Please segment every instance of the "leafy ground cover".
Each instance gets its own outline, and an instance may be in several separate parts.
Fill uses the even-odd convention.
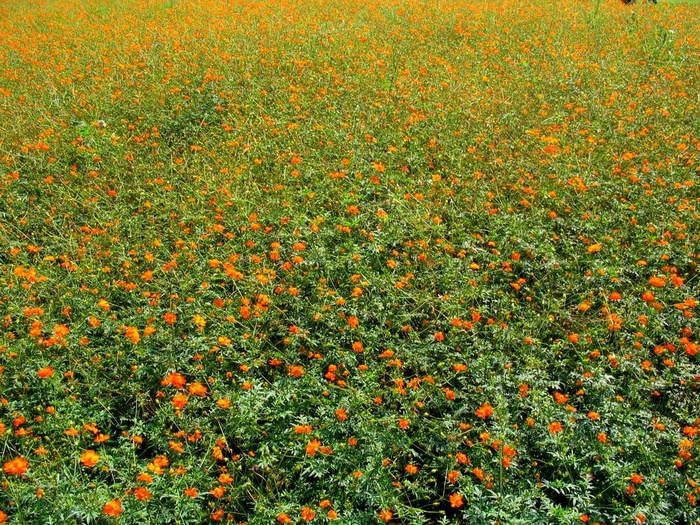
[[[700,229],[698,204],[700,47],[698,4],[623,5],[619,2],[414,1],[284,0],[240,2],[10,0],[0,6],[0,391],[0,522],[24,524],[373,523],[419,524],[616,523],[697,524],[700,519],[698,303]]]

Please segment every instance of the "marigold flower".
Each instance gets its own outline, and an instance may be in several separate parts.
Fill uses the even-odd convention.
[[[45,367],[38,370],[37,374],[39,378],[47,378],[51,377],[54,373],[54,369],[50,366]]]
[[[83,465],[90,468],[94,467],[98,462],[101,456],[93,450],[89,449],[82,453],[80,460]]]
[[[121,504],[121,500],[116,499],[108,502],[104,505],[103,510],[103,514],[110,516],[118,516],[124,511]]]
[[[138,499],[143,501],[146,500],[151,499],[152,495],[148,489],[144,487],[137,487],[133,492],[134,496]]]
[[[666,279],[663,278],[658,276],[652,276],[648,281],[651,286],[658,287],[664,287],[666,284]]]
[[[172,402],[173,406],[178,410],[182,410],[184,407],[188,402],[188,398],[186,395],[179,393],[181,394],[177,394],[173,397]]]
[[[380,511],[379,516],[380,519],[385,522],[389,522],[393,518],[393,514],[392,510],[384,509]]]
[[[310,456],[314,456],[320,447],[321,445],[321,441],[317,439],[313,439],[313,440],[309,442],[306,446],[305,452]]]
[[[302,366],[298,365],[293,365],[291,366],[290,366],[288,371],[289,375],[293,377],[298,378],[302,377],[304,374],[304,370]]]
[[[221,484],[229,484],[233,482],[234,480],[233,476],[227,473],[223,473],[219,475],[218,480]]]
[[[188,392],[192,395],[196,395],[202,397],[206,396],[208,390],[206,386],[199,382],[195,382],[188,386]]]
[[[635,473],[630,476],[630,481],[635,484],[640,484],[643,482],[644,478],[643,476],[637,473]]]
[[[189,497],[191,498],[195,498],[198,494],[199,493],[197,489],[195,488],[187,488],[184,490],[184,494]]]
[[[301,512],[301,519],[304,521],[310,521],[315,518],[316,514],[314,510],[309,507],[304,507]]]
[[[458,493],[454,493],[449,496],[449,498],[450,504],[452,508],[458,508],[463,506],[464,504],[463,496]]]
[[[475,415],[480,418],[485,419],[492,415],[494,411],[492,406],[488,403],[483,403],[482,406],[475,411]]]
[[[554,434],[563,431],[563,428],[560,422],[555,422],[549,423],[549,429],[550,433]]]
[[[6,474],[11,475],[23,475],[28,470],[29,464],[25,457],[19,457],[4,463],[3,470]]]
[[[398,425],[401,429],[406,430],[410,425],[410,421],[402,418],[403,419],[399,419],[398,424]]]
[[[277,516],[276,520],[281,524],[287,524],[292,523],[292,520],[287,514],[283,513]]]

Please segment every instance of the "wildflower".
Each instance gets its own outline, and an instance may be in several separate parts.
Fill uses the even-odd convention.
[[[146,500],[151,499],[152,495],[148,489],[144,487],[139,487],[133,491],[134,496],[138,499],[143,501]]]
[[[276,520],[281,524],[286,524],[293,523],[291,519],[287,514],[283,513],[277,516]]]
[[[95,466],[98,462],[100,458],[99,454],[92,450],[87,450],[81,454],[80,462],[85,466],[91,468]]]
[[[310,434],[312,431],[312,427],[309,425],[298,425],[294,427],[294,432],[297,434]]]
[[[198,382],[190,384],[188,388],[188,392],[192,395],[196,395],[201,397],[206,396],[208,390],[206,386]]]
[[[225,409],[229,408],[231,405],[231,401],[227,398],[222,398],[218,400],[217,399],[216,403],[220,408]]]
[[[312,509],[309,507],[304,507],[301,512],[301,517],[303,521],[311,521],[316,516],[316,512]]]
[[[452,508],[458,508],[463,506],[464,504],[463,496],[458,493],[454,493],[449,496],[449,498],[450,504]]]
[[[393,516],[393,512],[392,511],[387,509],[380,510],[379,517],[382,521],[387,522],[391,521],[391,520]]]
[[[314,456],[319,449],[321,445],[321,444],[320,440],[316,439],[311,440],[306,446],[305,451],[309,456]]]
[[[224,496],[226,492],[226,487],[222,486],[218,486],[211,490],[211,494],[216,498],[220,498]],[[195,490],[197,489],[193,489],[191,490]]]
[[[399,419],[398,424],[401,429],[406,430],[408,427],[409,429],[410,424],[409,420],[405,419],[401,418],[403,419]]]
[[[459,471],[453,470],[448,473],[447,478],[448,482],[452,484],[454,484],[461,475]]]
[[[117,499],[109,501],[105,504],[103,508],[103,512],[105,515],[118,517],[123,511],[123,507],[122,509],[121,501]]]
[[[485,419],[492,415],[494,411],[493,412],[493,407],[488,403],[483,403],[482,406],[475,411],[475,415],[480,418]]]
[[[217,479],[222,484],[228,484],[233,483],[234,479],[230,474],[226,473],[222,473]]]
[[[407,473],[411,475],[415,474],[419,471],[419,467],[416,466],[411,464],[407,464],[404,469]]]
[[[173,397],[172,402],[173,406],[178,410],[182,410],[184,407],[188,402],[188,398],[186,395],[179,393],[181,394],[177,394]]]
[[[184,493],[187,497],[194,498],[198,495],[198,490],[195,488],[186,488],[184,491]]]
[[[298,365],[293,365],[289,367],[289,372],[288,370],[289,375],[293,377],[298,378],[302,377],[304,374],[304,370],[302,366]]]
[[[20,457],[14,459],[5,463],[4,462],[3,470],[6,474],[11,475],[23,475],[28,469],[29,465],[28,461],[24,458],[20,456]]]
[[[46,367],[39,369],[37,373],[38,377],[44,379],[42,378],[47,378],[51,377],[54,373],[54,369],[50,366],[46,366]]]
[[[338,421],[344,421],[348,419],[348,415],[345,409],[344,408],[340,408],[335,411],[335,414]]]
[[[568,400],[569,398],[570,397],[559,392],[555,392],[553,396],[556,402],[560,404],[565,404]]]
[[[665,286],[667,281],[663,278],[658,276],[652,276],[648,281],[650,285],[656,287],[660,288]]]
[[[549,423],[549,432],[553,434],[558,433],[563,431],[563,428],[560,422],[555,422]]]

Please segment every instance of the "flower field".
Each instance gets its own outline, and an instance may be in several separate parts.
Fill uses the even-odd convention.
[[[700,521],[700,276],[700,3],[623,4],[619,1],[353,0],[83,0],[7,0],[0,10],[0,524],[383,524],[632,524],[697,525]]]

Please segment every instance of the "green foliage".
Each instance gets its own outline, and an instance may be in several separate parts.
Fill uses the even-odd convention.
[[[698,524],[700,484],[696,442],[700,430],[698,341],[699,147],[697,5],[623,5],[613,0],[570,3],[458,2],[232,2],[51,1],[33,7],[17,0],[0,7],[0,460],[0,523],[155,524],[332,522],[351,525],[387,522],[406,525],[600,523]]]

